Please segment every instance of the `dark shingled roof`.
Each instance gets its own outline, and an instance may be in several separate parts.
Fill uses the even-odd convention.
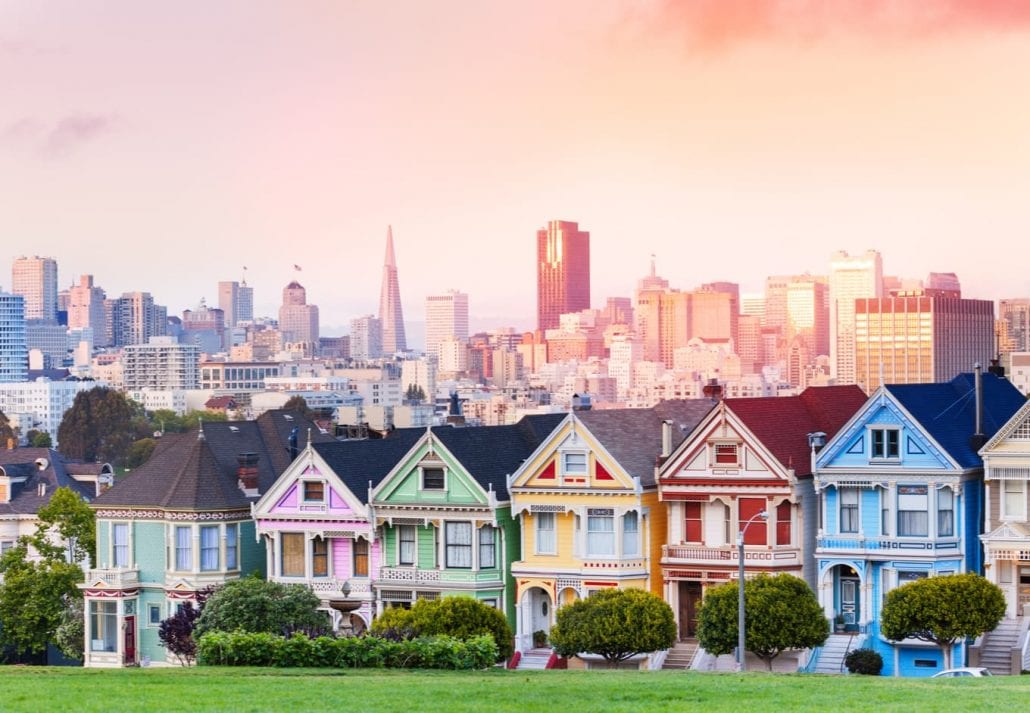
[[[785,467],[793,467],[797,478],[811,475],[811,450],[807,437],[809,433],[824,432],[829,439],[848,422],[866,401],[867,397],[858,386],[839,386],[809,387],[797,396],[726,399],[725,404],[775,457]]]
[[[663,401],[651,408],[579,411],[574,413],[629,475],[639,478],[643,486],[654,486],[656,460],[662,453],[662,424],[666,419],[673,422],[673,450],[687,437],[716,404],[712,400],[705,399]]]
[[[962,373],[946,383],[893,385],[885,385],[886,389],[952,457],[962,468],[976,468],[982,466],[982,460],[970,443],[975,427],[975,379],[972,373]],[[982,432],[988,440],[1026,403],[1026,399],[1010,382],[986,372],[982,375],[983,397]]]
[[[294,427],[298,428],[298,450],[307,443],[307,424],[299,412],[267,411],[255,421],[214,422],[203,423],[203,439],[196,430],[186,434],[167,434],[161,438],[150,460],[93,501],[95,505],[105,507],[145,507],[175,510],[219,510],[248,508],[251,501],[238,486],[238,456],[243,453],[256,453],[259,491],[265,493],[291,461],[289,453],[289,436]],[[310,432],[313,443],[333,440],[313,426]]]
[[[8,514],[17,515],[34,514],[49,502],[55,490],[59,487],[68,487],[78,493],[87,501],[95,494],[95,485],[91,483],[81,483],[72,478],[67,464],[61,454],[51,448],[21,448],[0,450],[0,468],[7,476],[27,478],[23,483],[12,483],[9,502],[0,504],[0,515]],[[40,459],[45,460],[48,466],[41,471],[36,463]],[[46,485],[44,496],[39,496],[39,487],[41,483]],[[76,472],[83,472],[84,464],[75,464]]]
[[[367,503],[370,481],[374,488],[395,467],[425,433],[425,429],[417,428],[404,428],[388,432],[384,438],[341,441],[314,444],[314,449],[326,462],[333,471],[360,502]]]

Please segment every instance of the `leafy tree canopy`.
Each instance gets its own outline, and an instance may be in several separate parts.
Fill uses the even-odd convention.
[[[302,414],[304,419],[309,421],[317,418],[317,413],[308,407],[305,397],[298,395],[294,395],[287,400],[283,406],[283,410],[293,410],[298,411]]]
[[[947,668],[951,666],[951,651],[954,644],[963,639],[976,637],[995,628],[1004,616],[1006,607],[1003,593],[998,587],[976,573],[968,573],[926,578],[907,583],[888,592],[881,614],[881,631],[887,638],[897,641],[907,638],[915,638],[934,643],[942,648]]]
[[[87,462],[108,462],[121,464],[130,444],[135,440],[148,434],[149,426],[142,414],[142,408],[119,392],[105,387],[97,387],[77,394],[70,409],[66,412],[58,429],[59,450],[66,457]]]
[[[555,626],[550,631],[551,644],[560,655],[569,656],[584,652],[601,655],[612,665],[638,654],[667,649],[676,641],[676,630],[673,612],[662,599],[645,590],[629,588],[601,590],[557,610]]]
[[[206,601],[195,628],[195,638],[199,639],[205,632],[214,630],[231,632],[239,629],[254,633],[264,632],[276,634],[303,629],[323,629],[327,623],[325,612],[319,611],[320,599],[307,586],[300,584],[284,584],[263,580],[255,576],[250,576],[230,581],[216,590]]]
[[[69,601],[82,598],[76,584],[82,580],[83,574],[79,566],[59,560],[44,559],[39,561],[27,560],[27,543],[23,540],[0,559],[0,571],[3,575],[3,582],[0,586],[0,642],[10,647],[20,656],[42,655],[62,621]]]
[[[420,386],[413,383],[408,386],[405,392],[405,400],[415,403],[421,403],[425,401],[426,397],[424,389]]]
[[[812,648],[823,644],[829,634],[829,624],[814,594],[804,580],[789,574],[769,575],[762,574],[745,582],[745,648],[763,660],[770,671],[774,659],[784,650]],[[738,582],[729,582],[707,589],[698,614],[698,639],[701,646],[710,653],[720,655],[732,653],[738,644]]]
[[[39,522],[35,534],[30,537],[31,546],[45,558],[55,560],[63,560],[70,545],[73,559],[76,563],[96,561],[96,537],[95,514],[78,493],[65,486],[54,491],[48,503],[38,511]]]
[[[8,417],[0,409],[0,447],[6,448],[9,439],[16,439],[14,431],[10,424]]]
[[[52,439],[49,433],[33,429],[26,433],[26,439],[29,446],[37,448],[52,448]]]
[[[421,636],[447,635],[462,640],[467,640],[489,633],[497,644],[499,660],[510,658],[514,650],[513,641],[514,635],[502,612],[468,596],[448,596],[437,600],[420,599],[410,610],[395,608],[388,609],[376,619],[372,627],[373,633],[391,638],[411,638]]]
[[[195,411],[180,415],[169,409],[158,409],[147,414],[150,432],[180,433],[189,431],[197,427],[199,422],[224,422],[229,419],[224,412],[207,410]]]

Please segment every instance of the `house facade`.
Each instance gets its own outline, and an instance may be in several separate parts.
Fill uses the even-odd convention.
[[[884,675],[927,676],[943,669],[943,655],[937,646],[916,640],[892,642],[880,634],[879,616],[887,593],[895,587],[923,577],[983,571],[979,534],[983,500],[983,467],[977,449],[1004,425],[1025,401],[1008,382],[993,375],[963,374],[944,384],[885,385],[876,391],[848,423],[826,445],[816,456],[815,486],[820,498],[820,522],[816,552],[819,597],[828,618],[842,619],[846,629],[859,637],[854,645],[865,645],[879,652],[884,659]],[[964,642],[953,651],[953,662],[964,661]]]
[[[676,615],[681,641],[696,637],[698,607],[708,587],[737,579],[739,572],[737,537],[743,528],[746,575],[787,573],[804,578],[815,589],[814,569],[809,563],[813,553],[817,503],[813,486],[810,435],[836,431],[866,399],[858,386],[810,388],[794,397],[743,398],[720,401],[659,468],[659,495],[667,514],[668,530],[660,561],[664,596]]]
[[[556,609],[600,589],[634,587],[647,589],[660,596],[663,591],[659,563],[666,530],[665,509],[659,505],[655,474],[655,460],[679,443],[714,405],[708,400],[662,402],[654,408],[570,412],[509,479],[513,510],[521,525],[521,557],[511,564],[515,585],[517,650],[526,651],[533,647],[534,632],[551,630]]]

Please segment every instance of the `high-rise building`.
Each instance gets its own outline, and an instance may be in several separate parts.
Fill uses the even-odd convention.
[[[28,351],[26,334],[25,301],[23,296],[0,291],[0,382],[21,382],[27,380],[28,370]]]
[[[998,350],[1002,352],[1030,352],[1030,299],[1024,298],[1012,298],[999,300],[999,319],[1006,323],[1007,343],[998,345]]]
[[[93,330],[95,346],[106,346],[110,344],[110,335],[106,334],[104,303],[106,295],[103,289],[94,285],[93,275],[80,275],[79,284],[70,287],[69,292],[68,315],[68,326],[69,330],[89,328]]]
[[[431,295],[426,298],[426,355],[437,357],[440,343],[444,340],[451,338],[467,342],[469,334],[469,322],[468,295],[459,291],[452,290],[444,295]]]
[[[862,298],[883,298],[883,274],[882,259],[878,251],[870,250],[862,255],[850,256],[844,251],[835,252],[831,257],[829,281],[830,357],[831,374],[839,385],[856,384],[855,349],[855,300]]]
[[[180,338],[181,343],[197,345],[202,353],[213,354],[227,350],[225,327],[225,320],[223,310],[216,308],[210,308],[206,305],[206,301],[202,298],[198,306],[192,310],[184,310],[182,314],[182,334]]]
[[[25,300],[25,319],[56,321],[57,317],[58,272],[57,263],[53,258],[36,256],[30,257],[23,256],[14,260],[12,266],[12,293],[23,296]]]
[[[385,258],[382,276],[379,316],[382,330],[382,348],[383,352],[390,355],[407,350],[405,331],[396,262],[393,243],[392,226],[388,226],[387,240]]]
[[[581,311],[590,307],[590,233],[580,230],[577,222],[553,220],[537,232],[537,292],[538,330],[558,328],[561,314]]]
[[[155,304],[149,292],[129,292],[116,299],[105,300],[105,323],[113,346],[122,346],[147,343],[152,336],[164,336],[167,332],[167,310],[165,306]]]
[[[375,359],[383,356],[382,335],[382,322],[372,314],[350,320],[350,354],[352,359],[361,360]]]
[[[935,296],[922,292],[914,294],[877,298],[858,298],[855,304],[855,382],[869,393],[883,384],[946,382],[961,373],[970,371],[975,363],[987,364],[994,354],[994,307],[992,301]]]
[[[959,298],[961,297],[961,287],[959,279],[956,274],[952,272],[946,273],[930,272],[925,282],[926,290],[928,294],[936,294],[940,296]]]
[[[786,319],[782,331],[785,341],[789,344],[799,338],[805,347],[803,354],[807,355],[811,362],[801,366],[808,366],[820,355],[829,355],[829,310],[828,287],[826,278],[807,275],[797,276],[788,281],[785,294],[786,304]]]
[[[151,338],[146,344],[135,344],[126,346],[123,350],[123,365],[124,385],[125,391],[140,391],[145,389],[160,390],[187,390],[200,388],[200,349],[194,344],[178,344],[174,337],[159,336]]]
[[[219,307],[224,315],[225,327],[234,328],[241,322],[248,322],[253,321],[253,288],[247,285],[245,279],[242,283],[234,281],[222,281],[218,282]]]
[[[294,279],[283,290],[283,298],[279,313],[279,330],[285,343],[313,343],[317,346],[319,339],[319,311],[317,306],[306,304],[306,289]]]

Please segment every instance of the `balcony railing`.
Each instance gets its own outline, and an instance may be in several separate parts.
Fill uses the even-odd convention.
[[[960,551],[960,540],[954,537],[942,538],[918,537],[896,537],[849,535],[833,535],[817,537],[817,549],[824,550],[840,550],[853,551],[857,550],[874,551]]]
[[[270,580],[285,584],[304,583],[317,594],[326,598],[334,598],[343,599],[342,589],[346,581],[350,586],[350,596],[353,598],[371,594],[371,581],[367,578],[357,578],[345,579],[314,577],[309,580],[293,577],[273,576]],[[329,597],[325,595],[334,595]]]
[[[667,564],[718,563],[736,563],[738,559],[737,548],[729,545],[708,547],[697,545],[662,545],[662,561]],[[745,563],[760,565],[764,564],[780,566],[800,563],[801,559],[799,547],[776,548],[745,546]]]
[[[421,569],[406,567],[381,567],[379,581],[384,583],[434,586],[445,583],[473,585],[484,583],[494,583],[499,585],[502,581],[502,573],[498,570],[455,570]]]
[[[139,568],[102,568],[87,570],[86,577],[84,584],[93,589],[98,582],[103,582],[106,588],[119,589],[134,587],[139,585]]]

